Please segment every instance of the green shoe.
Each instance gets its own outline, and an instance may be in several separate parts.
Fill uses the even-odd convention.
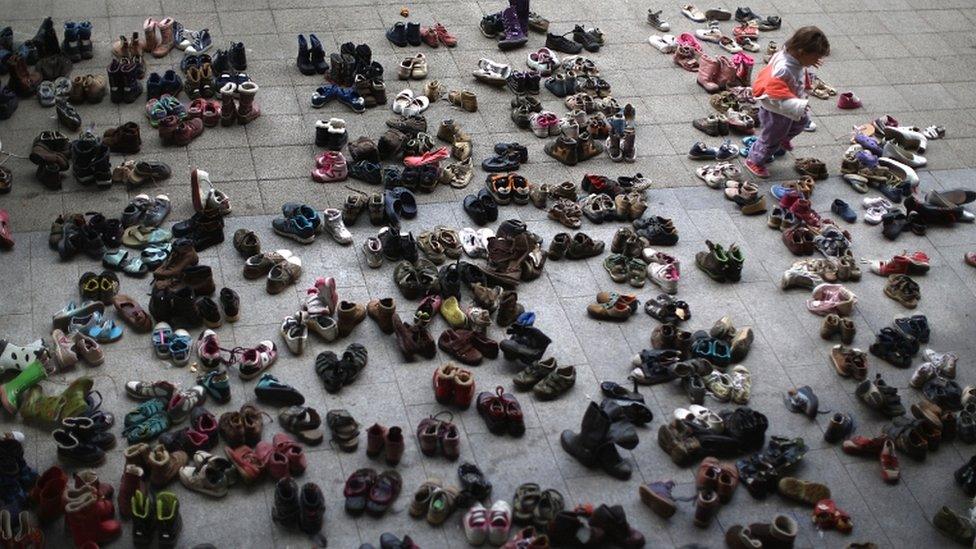
[[[728,268],[729,258],[721,245],[715,244],[710,241],[706,241],[709,250],[696,253],[696,265],[712,279],[719,282],[724,282],[727,278],[726,272]]]
[[[533,387],[533,394],[540,400],[551,400],[560,396],[572,388],[576,380],[576,369],[572,366],[564,366],[556,369],[550,373],[541,381]]]
[[[132,411],[126,414],[124,421],[125,428],[134,427],[157,415],[165,415],[166,403],[160,399],[152,399],[142,403]]]
[[[27,390],[21,404],[20,413],[25,422],[41,426],[47,429],[51,429],[59,423],[65,402],[62,396],[44,396],[41,386],[37,385]]]
[[[48,376],[40,360],[35,360],[26,367],[12,380],[0,386],[0,401],[7,412],[13,416],[17,413],[19,406],[19,397],[22,392],[37,384]]]
[[[513,377],[513,382],[516,388],[520,390],[529,390],[556,369],[557,364],[555,358],[551,357],[546,359],[538,361],[526,367]]]
[[[127,427],[123,430],[123,434],[130,444],[151,440],[159,436],[169,428],[170,424],[169,417],[164,413],[160,413],[145,420],[138,424]]]
[[[61,413],[63,417],[75,417],[83,414],[89,408],[85,398],[91,391],[93,387],[93,379],[86,377],[79,377],[70,384],[63,392],[61,396],[65,401],[64,407]]]

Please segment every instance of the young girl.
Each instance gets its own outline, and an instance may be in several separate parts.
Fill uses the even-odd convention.
[[[760,102],[759,115],[761,129],[758,138],[752,145],[745,163],[750,172],[761,178],[770,177],[766,165],[778,150],[792,150],[791,139],[801,133],[809,122],[807,90],[811,89],[813,78],[806,67],[820,67],[824,57],[829,56],[830,48],[828,39],[820,29],[814,26],[807,26],[799,29],[787,40],[782,50],[774,54],[766,66],[761,70],[753,84],[753,95]]]

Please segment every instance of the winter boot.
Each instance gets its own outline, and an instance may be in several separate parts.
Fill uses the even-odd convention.
[[[257,84],[251,82],[247,82],[238,86],[239,100],[239,105],[237,111],[237,120],[238,124],[244,125],[260,116],[260,108],[254,101],[258,88]]]
[[[709,93],[714,93],[719,91],[722,87],[718,82],[720,66],[718,60],[702,52],[699,58],[699,67],[697,79],[698,84],[702,87]]]

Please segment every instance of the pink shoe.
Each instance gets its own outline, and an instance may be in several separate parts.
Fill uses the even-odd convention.
[[[809,311],[822,316],[833,313],[843,316],[850,315],[857,300],[856,295],[842,285],[838,284],[820,284],[814,288],[810,299],[807,300],[807,307]]]
[[[859,98],[856,97],[853,92],[846,92],[839,94],[837,106],[841,109],[856,109],[862,107],[862,103]]]
[[[336,280],[332,277],[325,278],[323,277],[317,277],[313,285],[313,286],[324,299],[329,310],[329,314],[334,314],[339,300],[336,288]]]
[[[446,159],[450,154],[447,147],[440,147],[433,151],[423,153],[422,155],[418,156],[405,157],[403,161],[406,167],[417,167],[429,164],[436,164],[442,160]]]
[[[678,36],[676,41],[678,45],[685,45],[690,47],[697,52],[702,52],[702,47],[700,43],[694,35],[690,33],[683,33]]]
[[[765,179],[770,177],[767,167],[753,163],[752,161],[747,159],[744,163],[746,168],[754,175],[757,177]]]

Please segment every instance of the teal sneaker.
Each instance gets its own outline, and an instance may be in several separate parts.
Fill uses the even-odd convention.
[[[125,415],[124,422],[125,427],[132,427],[142,423],[157,415],[166,415],[166,403],[160,399],[151,399],[142,403],[133,410]]]
[[[170,426],[170,420],[166,414],[162,413],[153,416],[136,425],[133,425],[125,428],[122,433],[126,438],[130,444],[133,444],[154,439],[166,431]]]

